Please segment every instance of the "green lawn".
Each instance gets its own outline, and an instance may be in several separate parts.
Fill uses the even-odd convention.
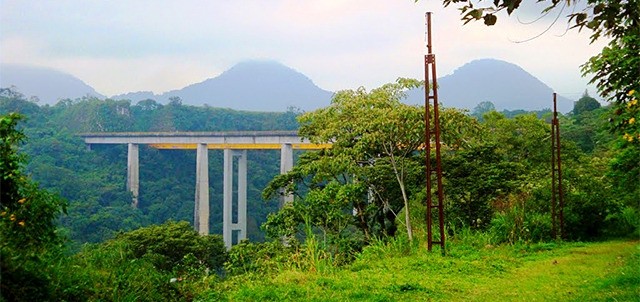
[[[257,301],[488,301],[640,301],[640,241],[609,241],[596,243],[543,244],[519,247],[509,246],[493,247],[489,246],[478,250],[455,250],[454,246],[448,256],[416,250],[406,256],[394,257],[370,255],[346,267],[318,272],[306,272],[290,270],[267,276],[240,276],[224,282],[217,287],[217,292],[211,292],[206,300]]]

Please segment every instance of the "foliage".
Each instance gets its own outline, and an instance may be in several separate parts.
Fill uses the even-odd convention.
[[[640,105],[638,100],[640,99],[640,91],[630,90],[626,95],[621,103],[614,112],[614,116],[610,119],[613,129],[623,134],[622,138],[631,145],[639,146],[640,142],[640,127],[636,120],[640,118]]]
[[[349,90],[338,92],[334,97],[330,106],[301,116],[301,135],[308,137],[312,142],[323,143],[329,142],[333,143],[331,152],[339,156],[345,156],[349,158],[350,165],[355,166],[350,170],[356,170],[355,165],[361,166],[370,165],[379,158],[388,158],[390,164],[401,192],[405,211],[405,223],[410,239],[412,230],[409,218],[408,196],[405,180],[406,176],[405,161],[417,148],[423,141],[424,128],[420,127],[423,114],[419,107],[400,104],[400,99],[404,98],[406,89],[421,87],[421,83],[415,80],[399,79],[396,83],[388,84],[368,92],[362,88],[355,91]]]
[[[379,236],[395,235],[396,216],[400,209],[404,209],[404,223],[408,238],[412,239],[412,226],[409,202],[414,194],[418,193],[422,188],[420,177],[423,164],[418,150],[424,139],[424,108],[406,105],[400,102],[407,90],[422,85],[416,80],[400,79],[396,82],[368,91],[363,88],[338,92],[329,107],[305,114],[300,117],[301,128],[299,133],[316,143],[332,143],[332,148],[311,155],[303,154],[298,165],[287,175],[276,177],[262,194],[268,199],[281,189],[300,195],[302,187],[321,192],[326,185],[351,187],[357,190],[350,194],[334,195],[344,200],[333,200],[333,195],[324,193],[324,199],[341,204],[343,215],[354,209],[353,225],[360,229],[366,240]],[[441,111],[442,140],[446,148],[453,150],[461,148],[470,143],[478,129],[477,122],[458,110],[447,108]]]
[[[199,263],[212,270],[217,270],[221,269],[227,257],[226,248],[220,235],[216,235],[200,236],[186,221],[178,222],[168,221],[161,225],[156,225],[145,227],[129,232],[120,234],[113,240],[124,242],[131,250],[133,259],[144,258],[149,259],[152,264],[160,270],[171,271],[186,259],[187,255],[193,256]]]
[[[491,221],[489,232],[495,236],[495,243],[502,243],[506,242],[512,244],[523,242],[538,242],[552,240],[551,236],[552,228],[550,215],[544,212],[540,212],[528,209],[524,197],[526,196],[515,196],[511,195],[508,200],[512,204],[497,214]]]
[[[483,117],[484,114],[492,111],[496,111],[495,106],[492,102],[486,101],[485,101],[478,103],[474,108],[471,115],[482,121]]]
[[[587,91],[585,89],[585,91],[581,98],[577,100],[574,104],[574,107],[572,111],[573,114],[578,115],[579,115],[585,112],[592,111],[601,107],[600,103],[594,98],[590,96],[589,95]]]
[[[447,220],[452,224],[461,224],[458,226],[470,226],[474,228],[482,229],[487,226],[493,217],[494,207],[493,202],[508,195],[517,188],[517,184],[522,174],[522,165],[514,162],[504,160],[496,145],[479,145],[462,150],[444,158],[443,165],[445,167],[444,176],[446,180],[445,187],[448,202],[446,206]]]
[[[639,93],[634,93],[638,86],[637,80],[640,76],[640,22],[636,21],[636,29],[619,40],[614,39],[604,48],[600,54],[591,58],[583,67],[583,74],[594,74],[591,83],[596,83],[599,90],[602,95],[607,96],[612,103],[611,128],[615,131],[621,134],[637,131],[637,127],[629,123],[624,123],[625,117],[627,121],[631,118],[635,119],[640,118],[637,107],[637,101]],[[636,0],[636,5],[635,12],[638,13],[637,4]]]
[[[614,148],[615,154],[609,163],[609,170],[606,176],[611,180],[615,196],[624,204],[640,210],[640,205],[637,201],[640,200],[640,186],[638,186],[640,179],[640,165],[638,165],[638,158],[640,158],[640,143],[624,141],[618,140]]]
[[[270,273],[274,273],[287,266],[293,253],[291,247],[287,247],[283,245],[282,241],[278,240],[275,240],[262,243],[253,243],[245,241],[233,246],[229,251],[228,256],[228,260],[224,265],[226,273],[230,275],[251,274],[255,274],[262,275]]]
[[[17,118],[3,118],[3,133],[2,166],[2,274],[3,295],[26,295],[35,300],[108,300],[277,299],[356,300],[365,298],[404,299],[420,298],[449,299],[483,281],[501,283],[490,276],[519,271],[524,259],[544,258],[547,264],[563,251],[544,253],[557,247],[558,243],[543,243],[550,240],[550,129],[543,112],[529,113],[487,111],[480,120],[453,108],[441,108],[448,258],[423,252],[425,206],[423,132],[424,107],[402,105],[400,101],[407,87],[415,87],[418,81],[402,80],[370,91],[362,89],[339,92],[331,106],[300,116],[301,132],[314,142],[332,142],[334,148],[301,154],[291,172],[274,177],[262,193],[267,204],[259,197],[260,189],[279,169],[273,152],[252,153],[252,176],[249,182],[249,229],[251,241],[260,240],[258,225],[273,240],[265,243],[242,242],[227,253],[219,236],[199,236],[186,221],[139,228],[168,220],[192,219],[194,169],[184,169],[195,161],[195,154],[176,150],[140,149],[142,180],[140,208],[133,209],[124,185],[126,154],[124,146],[96,146],[87,151],[76,132],[106,130],[142,131],[258,129],[276,129],[280,124],[296,129],[295,110],[282,114],[243,113],[224,109],[193,107],[173,102],[165,106],[150,100],[137,103],[89,98],[40,107],[15,95],[0,95],[0,112],[11,110],[30,113],[31,119],[21,125],[31,140],[20,149],[33,158],[27,166],[16,148],[23,134],[17,130]],[[624,108],[613,122],[624,126],[625,135],[617,139],[605,130],[604,108],[560,116],[565,196],[565,227],[568,240],[590,240],[610,236],[636,236],[640,230],[639,213],[640,144],[636,121],[638,92],[627,92]],[[448,282],[461,285],[454,293],[397,272],[405,270],[414,274],[416,270],[455,275]],[[59,220],[62,227],[56,231],[53,220],[63,205],[56,196],[41,190],[25,176],[24,167],[37,181],[70,200],[69,215]],[[58,248],[60,233],[67,233],[78,242],[107,242],[84,246],[78,253],[66,257]],[[221,203],[212,202],[212,232],[221,231]],[[277,203],[271,199],[292,192],[297,199],[274,214]],[[341,292],[355,283],[359,289],[344,294],[313,296],[318,293]],[[221,200],[219,183],[212,183],[212,200]],[[210,168],[211,179],[222,179],[220,169]],[[210,152],[211,162],[222,162],[222,153]],[[410,225],[416,230],[412,241],[409,232],[396,232]],[[31,231],[27,220],[39,216]],[[291,289],[282,285],[294,282],[302,286]],[[411,215],[397,217],[403,209]],[[369,278],[387,274],[374,282]],[[522,272],[507,276],[521,277]],[[504,242],[514,245],[495,246]]]
[[[382,247],[377,243],[364,249],[367,256],[344,268],[324,273],[312,273],[286,269],[259,279],[236,279],[231,281],[222,295],[230,301],[408,301],[430,299],[436,301],[451,301],[463,299],[483,301],[544,300],[571,300],[577,297],[582,300],[598,297],[603,300],[610,299],[628,300],[639,292],[635,283],[640,275],[635,266],[639,252],[636,241],[589,243],[552,244],[548,243],[508,246],[497,246],[478,242],[457,244],[448,256],[442,256],[437,253],[427,253],[424,249],[424,243],[414,245],[418,248],[404,248],[405,253],[395,247],[405,247],[408,242],[405,236],[403,244],[390,243]],[[421,272],[420,278],[416,278],[416,270]],[[371,247],[372,253],[366,252]]]
[[[634,0],[626,1],[589,0],[587,8],[581,11],[573,12],[568,15],[570,24],[572,22],[574,27],[581,28],[586,27],[592,31],[592,40],[596,40],[601,37],[612,37],[616,39],[630,31],[638,30],[638,23],[640,19],[640,14],[637,10],[638,2]],[[492,5],[480,7],[476,7],[472,1],[468,0],[443,0],[444,7],[462,3],[459,8],[461,12],[463,21],[468,22],[482,19],[486,25],[490,26],[495,24],[497,20],[496,12],[505,11],[510,15],[520,7],[522,0],[497,0],[492,2]],[[549,5],[540,12],[546,13],[555,9],[560,9],[560,15],[566,6],[575,5],[580,1],[574,0],[563,1],[551,0],[544,0],[540,2]]]
[[[58,194],[69,202],[68,215],[58,220],[63,228],[59,230],[71,239],[72,250],[77,251],[84,242],[98,243],[113,237],[119,231],[133,230],[146,225],[162,223],[168,219],[192,221],[193,217],[193,183],[195,169],[188,168],[195,162],[195,153],[181,150],[159,150],[146,146],[140,146],[140,179],[141,183],[138,210],[130,207],[131,197],[126,188],[126,146],[95,145],[89,150],[78,133],[93,131],[170,131],[283,130],[293,130],[299,127],[295,118],[300,113],[294,109],[281,113],[245,112],[219,108],[163,105],[149,99],[134,105],[127,101],[101,100],[89,97],[75,100],[64,100],[53,106],[39,106],[15,92],[0,94],[0,113],[17,112],[28,115],[29,119],[22,123],[22,129],[30,139],[20,149],[31,158],[24,168],[42,187]],[[264,236],[259,227],[266,219],[267,214],[277,209],[277,203],[264,203],[260,196],[261,190],[279,170],[277,151],[249,151],[248,161],[251,175],[248,185],[248,237],[252,240],[263,240]],[[222,231],[222,214],[221,194],[222,171],[218,167],[222,160],[222,152],[211,151],[210,158],[211,192],[211,233]]]
[[[611,135],[607,129],[608,125],[605,116],[610,109],[601,107],[590,111],[585,111],[571,117],[565,116],[559,117],[559,122],[561,126],[561,140],[572,141],[584,152],[595,156],[611,148],[611,144],[615,137]]]
[[[29,298],[42,299],[49,299],[49,285],[47,272],[43,270],[46,258],[58,251],[61,240],[56,231],[55,220],[58,214],[65,211],[66,203],[58,197],[40,188],[28,178],[23,169],[25,158],[18,150],[18,146],[25,138],[24,134],[16,127],[23,116],[15,113],[10,113],[6,115],[0,115],[0,270],[2,274],[0,281],[0,292],[3,298],[9,300],[25,300]]]
[[[173,301],[180,300],[181,292],[175,284],[169,282],[172,275],[157,269],[149,259],[137,259],[133,257],[130,246],[125,241],[110,241],[99,245],[87,245],[78,253],[69,258],[60,260],[54,264],[56,274],[54,280],[56,291],[56,300],[77,301]]]
[[[53,274],[52,280],[55,300],[80,301],[178,301],[191,300],[218,279],[211,272],[222,273],[222,267],[227,258],[226,248],[220,236],[201,236],[185,222],[170,222],[160,225],[151,226],[120,234],[115,238],[100,244],[85,245],[80,251],[71,257],[59,259],[51,263]]]

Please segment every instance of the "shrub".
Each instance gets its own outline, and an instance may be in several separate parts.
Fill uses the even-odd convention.
[[[623,207],[622,211],[609,215],[605,220],[607,227],[606,226],[607,235],[616,237],[621,236],[627,236],[631,235],[632,237],[636,238],[640,237],[640,212],[632,206],[628,206],[624,208]]]
[[[177,222],[169,221],[161,225],[156,225],[142,228],[126,233],[119,234],[114,240],[125,242],[129,247],[132,253],[132,258],[144,258],[148,260],[158,268],[165,271],[171,271],[181,263],[185,257],[190,254],[202,264],[212,270],[220,270],[227,258],[227,254],[225,246],[221,236],[217,235],[201,236],[185,221]]]
[[[293,248],[284,246],[280,239],[262,243],[253,243],[244,241],[232,247],[228,254],[228,261],[224,264],[226,273],[232,275],[236,275],[250,273],[256,273],[261,274],[278,270],[282,265],[287,265],[292,255]]]
[[[513,244],[519,242],[543,241],[551,239],[551,224],[550,215],[533,211],[526,211],[521,207],[516,206],[507,209],[503,212],[497,213],[491,221],[490,231],[494,236],[497,243],[507,242]]]

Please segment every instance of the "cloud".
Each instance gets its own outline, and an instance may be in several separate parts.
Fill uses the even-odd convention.
[[[561,20],[550,32],[529,42],[518,44],[512,41],[526,39],[543,31],[553,21],[546,18],[530,25],[523,25],[515,19],[500,15],[497,26],[487,27],[479,22],[462,26],[459,13],[454,7],[443,9],[440,1],[409,1],[364,0],[342,1],[251,0],[245,1],[79,1],[75,0],[30,2],[7,0],[0,3],[0,41],[2,48],[0,59],[3,63],[18,63],[56,68],[76,75],[103,93],[108,95],[140,90],[167,91],[214,76],[242,60],[259,58],[278,60],[307,75],[323,88],[333,90],[361,87],[373,88],[399,77],[423,77],[422,57],[424,53],[424,11],[433,11],[434,50],[438,59],[439,74],[444,75],[473,59],[492,57],[518,64],[556,89],[582,92],[587,81],[579,77],[579,65],[601,48],[588,45],[588,35],[572,32],[560,38],[555,36],[564,32],[566,19]],[[538,12],[535,7],[526,7],[519,13],[521,19],[532,20]]]

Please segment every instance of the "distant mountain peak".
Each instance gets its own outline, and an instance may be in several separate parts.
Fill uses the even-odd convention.
[[[237,63],[224,72],[222,73],[241,72],[248,70],[251,71],[263,69],[271,71],[274,70],[279,69],[297,72],[297,71],[275,60],[259,59],[254,59],[250,60],[247,60]]]
[[[438,79],[438,90],[439,100],[444,106],[449,107],[472,109],[479,103],[485,101],[492,102],[497,110],[541,110],[552,106],[553,89],[517,65],[506,61],[490,58],[484,58],[471,61],[454,70],[452,74],[444,76]],[[566,113],[572,109],[573,102],[563,97],[559,97],[558,110]],[[411,97],[411,102],[422,99],[416,94]]]
[[[269,82],[276,82],[273,80],[285,80],[290,81],[295,79],[298,82],[307,82],[314,85],[312,80],[302,73],[275,60],[247,60],[236,64],[218,76],[218,78],[223,79],[227,78],[234,79],[238,77],[240,78],[257,79],[261,81],[269,80]]]
[[[493,70],[500,69],[512,70],[517,71],[526,72],[524,69],[517,65],[506,61],[492,58],[481,58],[483,59],[478,59],[468,62],[454,70],[453,74],[454,73],[461,72],[465,72],[481,68],[489,68]]]
[[[312,110],[329,105],[333,93],[319,88],[305,75],[276,61],[266,60],[250,60],[248,61],[240,62],[218,76],[183,88],[165,93],[159,97],[161,101],[165,101],[169,98],[176,96],[181,98],[185,104],[198,105],[207,105],[217,107],[223,107],[241,110],[268,111],[285,111],[290,107],[296,107],[305,110]]]
[[[15,86],[19,92],[28,97],[35,96],[44,104],[55,104],[58,100],[68,98],[73,99],[83,97],[88,95],[101,98],[105,98],[84,82],[73,75],[50,68],[26,65],[12,64],[0,64],[0,87],[5,88]]]

